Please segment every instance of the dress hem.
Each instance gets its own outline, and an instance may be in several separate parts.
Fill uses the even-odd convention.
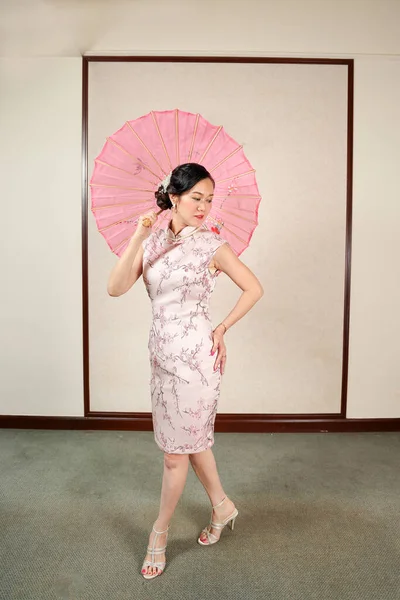
[[[169,452],[160,445],[156,438],[155,439],[156,444],[160,450],[164,453],[170,454],[172,455],[176,454],[177,455],[186,455],[195,454],[206,451],[212,447],[213,447],[214,443],[214,439],[211,444],[210,444],[205,448],[200,449],[202,450],[198,450],[183,452]]]

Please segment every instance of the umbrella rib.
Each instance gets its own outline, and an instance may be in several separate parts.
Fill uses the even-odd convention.
[[[163,174],[163,178],[167,175],[164,170],[155,157],[137,133],[133,128],[128,121],[126,123],[131,130],[140,142],[156,163],[160,169]]]
[[[172,164],[162,135],[156,118],[154,112],[155,111],[151,111],[152,118],[158,134],[160,138],[163,148],[170,166],[171,171],[172,169]]]
[[[130,190],[136,191],[153,193],[153,190],[145,189],[141,188],[127,187],[115,185],[111,185],[99,184],[90,183],[89,185],[90,187],[111,188],[121,189]]]
[[[212,172],[215,170],[230,158],[243,148],[244,147],[240,145],[227,156],[223,159],[216,165],[209,171]]]
[[[225,219],[225,220],[222,221],[222,227],[225,226],[225,223],[231,224],[232,225],[237,229],[244,232],[246,234],[248,234],[249,233],[247,229],[244,229],[231,221]],[[215,223],[219,225],[221,225],[221,221],[219,217],[217,215],[217,219],[216,217],[211,217],[213,218]],[[258,224],[255,222],[251,222],[253,223],[256,225]]]
[[[217,207],[218,210],[227,214],[233,215],[234,217],[239,218],[253,224],[257,225],[257,221],[256,221],[253,219],[247,218],[241,215],[236,214],[233,212],[220,207]]]
[[[131,238],[131,234],[130,236],[126,237],[119,245],[115,247],[113,251],[116,252]]]
[[[106,162],[95,158],[95,162],[120,171],[137,178],[142,179],[148,183],[152,184],[153,185],[157,185],[154,182],[143,178],[139,175],[126,170]]]
[[[147,170],[156,178],[157,182],[158,182],[160,178],[159,175],[155,174],[140,158],[138,158],[138,162],[143,166],[143,168]],[[156,183],[155,185],[157,185]]]
[[[112,138],[108,137],[107,140],[108,141],[124,152],[126,154],[135,161],[136,160],[158,180],[159,179],[159,175],[155,174],[139,157],[136,158],[131,154],[122,146],[113,140]]]
[[[245,233],[246,234],[250,233],[249,232],[248,230],[244,229],[243,228],[238,226],[239,225],[236,225],[229,221],[226,221],[227,223],[235,226],[235,228]],[[226,227],[224,222],[223,227],[227,228]]]
[[[223,127],[219,125],[218,129],[215,134],[211,141],[209,143],[206,149],[201,157],[198,162],[201,163],[204,159],[206,155],[215,141],[221,131]]]
[[[261,196],[256,194],[229,194],[230,199],[231,198],[235,197],[236,198],[244,198],[261,199]],[[227,194],[217,194],[213,196],[215,200],[215,198],[226,198]]]
[[[254,210],[252,209],[247,209],[236,207],[234,207],[236,211],[248,212],[252,214],[254,214]],[[221,209],[221,206],[219,206],[216,204],[215,203],[216,208]]]
[[[129,206],[136,205],[140,205],[149,203],[153,204],[153,202],[152,198],[148,200],[144,200],[136,201],[125,203],[119,203],[107,205],[95,206],[91,208],[92,211],[96,211],[99,210],[112,208],[117,207]]]
[[[194,146],[195,139],[197,132],[200,115],[198,112],[196,115],[196,119],[194,128],[193,133],[191,145],[188,157],[188,162],[192,161],[191,160],[193,150]]]
[[[109,198],[113,199],[130,201],[130,200],[134,201],[135,200],[133,196],[134,195],[128,194],[130,195],[120,197],[114,193],[114,194],[101,195],[100,199],[102,201]],[[150,194],[152,195],[148,198],[150,199],[150,197],[153,198],[153,194]]]
[[[103,232],[121,223],[126,222],[137,216],[141,214],[141,211],[140,211],[138,212],[137,212],[128,216],[127,216],[120,220],[110,224],[103,228],[99,229],[99,232]]]
[[[216,184],[219,184],[228,181],[232,181],[233,179],[237,179],[246,175],[253,173],[255,173],[255,169],[252,169],[248,171],[237,175],[233,175],[227,178],[219,180],[216,181]]]
[[[241,242],[246,245],[247,245],[247,242],[243,240],[238,236],[231,230],[228,227],[224,226],[224,230],[225,229],[233,235]]]

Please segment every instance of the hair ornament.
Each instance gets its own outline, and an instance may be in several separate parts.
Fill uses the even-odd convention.
[[[160,186],[162,186],[164,193],[166,192],[168,187],[170,183],[172,171],[162,180],[164,181],[161,181]]]

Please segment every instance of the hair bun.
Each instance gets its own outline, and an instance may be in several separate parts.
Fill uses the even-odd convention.
[[[171,209],[172,207],[172,203],[167,192],[165,192],[163,186],[161,185],[157,191],[155,193],[156,202],[157,206],[163,210]]]
[[[190,190],[200,181],[206,179],[210,179],[215,188],[215,181],[211,175],[204,166],[197,163],[185,163],[176,167],[161,185],[159,185],[158,189],[155,193],[156,205],[163,210],[171,209],[173,205],[170,199],[169,194],[179,197]],[[165,190],[164,185],[168,185]]]

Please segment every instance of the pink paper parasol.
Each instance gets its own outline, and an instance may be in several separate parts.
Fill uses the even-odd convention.
[[[109,138],[97,158],[90,183],[92,206],[98,229],[114,253],[121,256],[135,230],[138,216],[152,210],[159,211],[154,195],[163,179],[179,164],[190,162],[200,163],[210,172],[216,183],[212,208],[204,226],[222,236],[239,256],[248,245],[258,222],[258,207],[261,199],[255,177],[255,171],[245,156],[242,147],[229,136],[221,126],[214,126],[199,115],[177,110],[153,112],[127,123]],[[167,227],[172,215],[168,210],[162,212],[153,228]]]

